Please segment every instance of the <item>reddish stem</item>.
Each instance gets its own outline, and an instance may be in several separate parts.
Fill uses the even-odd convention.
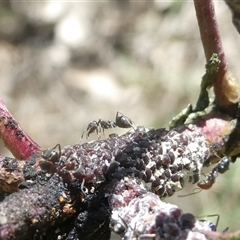
[[[212,0],[205,1],[199,0],[194,0],[195,8],[199,26],[202,42],[205,54],[206,60],[208,62],[213,53],[217,53],[218,54],[221,61],[222,66],[220,67],[222,68],[226,71],[227,71],[227,67],[226,58],[224,53],[220,35],[216,18],[215,12],[214,5]]]
[[[6,146],[16,158],[21,159],[26,159],[33,155],[35,153],[40,150],[40,146],[35,142],[25,133],[21,127],[13,117],[6,107],[3,101],[0,98],[0,136]]]
[[[202,1],[204,0],[193,0],[194,2],[198,23],[202,42],[207,62],[208,62],[213,53],[217,53],[221,61],[218,72],[216,78],[214,82],[214,89],[216,98],[216,102],[218,106],[222,108],[226,111],[230,113],[236,112],[235,108],[232,109],[233,105],[239,101],[240,92],[238,83],[230,74],[226,60],[219,31],[214,8],[214,4],[212,0]]]

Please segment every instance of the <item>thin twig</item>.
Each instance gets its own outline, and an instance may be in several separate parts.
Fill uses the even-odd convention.
[[[27,159],[38,151],[40,150],[40,146],[30,138],[13,117],[6,107],[3,101],[0,98],[0,136],[5,145],[17,159]]]

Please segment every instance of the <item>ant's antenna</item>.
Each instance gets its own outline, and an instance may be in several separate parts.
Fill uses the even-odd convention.
[[[182,195],[178,195],[178,197],[185,197],[197,194],[201,192],[203,190],[200,188],[197,188],[193,189],[193,192],[188,194]],[[196,191],[197,190],[199,191]]]

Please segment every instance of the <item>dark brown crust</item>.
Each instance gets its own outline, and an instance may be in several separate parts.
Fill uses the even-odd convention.
[[[58,175],[54,175],[51,179],[43,184],[37,184],[28,189],[24,189],[18,192],[12,194],[4,199],[4,200],[0,205],[0,216],[1,214],[0,223],[0,239],[27,239],[32,236],[33,236],[37,229],[39,230],[43,230],[50,226],[61,222],[73,215],[76,211],[76,205],[75,197],[77,196],[70,192],[66,187]]]

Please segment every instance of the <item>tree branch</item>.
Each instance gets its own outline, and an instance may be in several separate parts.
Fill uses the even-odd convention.
[[[114,231],[128,239],[135,235],[139,237],[150,236],[161,236],[166,233],[172,236],[173,232],[165,227],[170,228],[169,221],[174,213],[163,211],[166,204],[157,199],[156,194],[161,198],[167,197],[184,188],[186,182],[206,184],[199,179],[202,167],[214,161],[219,161],[217,156],[225,155],[238,154],[240,150],[229,148],[228,144],[233,134],[239,129],[235,120],[217,112],[213,112],[204,118],[199,119],[193,124],[180,126],[170,131],[163,129],[149,130],[143,127],[134,128],[122,136],[113,136],[109,138],[79,145],[65,147],[58,153],[59,159],[52,158],[50,153],[47,158],[45,151],[36,154],[25,161],[16,162],[16,160],[6,158],[1,160],[2,172],[9,172],[13,177],[18,167],[21,181],[17,186],[15,182],[9,181],[8,189],[18,192],[11,194],[0,203],[1,226],[0,231],[2,239],[17,239],[21,236],[27,239],[48,234],[53,234],[52,224],[55,230],[67,219],[70,225],[65,224],[65,233],[58,233],[63,236],[79,236],[78,231],[87,239],[95,239],[96,235],[92,232],[86,231],[90,225],[105,236],[109,235],[108,223],[110,218]],[[177,209],[179,214],[171,227],[179,229],[178,234],[184,239],[187,233],[202,236],[212,234],[208,226],[203,226],[190,215],[185,220],[186,215]],[[145,203],[157,210],[148,215],[146,211],[141,217],[142,221],[135,223],[135,214],[131,215],[126,213],[136,210],[135,204],[145,198]],[[155,218],[159,219],[164,213],[163,225],[156,225]],[[101,209],[102,217],[98,219],[89,216],[96,216],[96,209]],[[122,233],[119,228],[123,223],[131,224]],[[141,228],[143,223],[148,223],[149,228]],[[56,149],[52,148],[46,151],[55,153]],[[176,209],[176,206],[168,204],[170,209]],[[234,141],[239,143],[239,133]],[[125,188],[126,192],[119,190],[119,188]],[[154,232],[152,226],[158,226]],[[98,202],[98,208],[94,202]],[[133,194],[131,189],[135,189]]]
[[[240,99],[240,86],[238,81],[234,78],[229,70],[223,48],[219,30],[217,22],[214,8],[214,4],[212,0],[205,1],[199,0],[194,0],[195,9],[198,21],[200,33],[205,54],[206,59],[208,62],[213,53],[217,53],[221,62],[219,68],[219,70],[214,81],[214,89],[216,100],[217,105],[225,111],[230,114],[235,114],[238,107],[238,103]]]

